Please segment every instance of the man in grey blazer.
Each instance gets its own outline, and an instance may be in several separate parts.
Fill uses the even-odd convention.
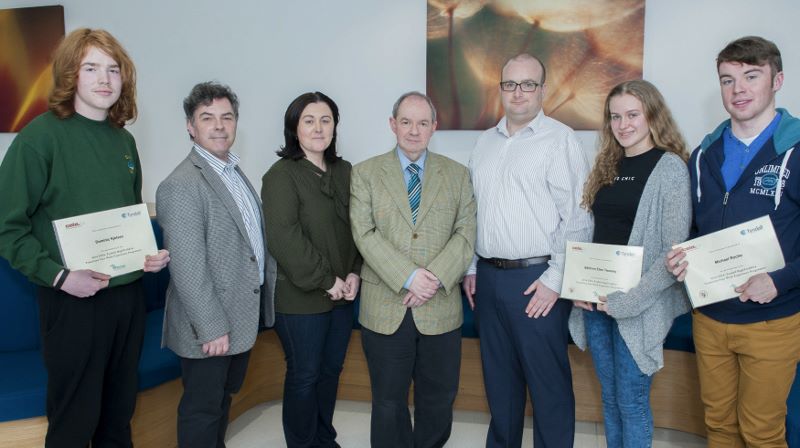
[[[239,157],[229,151],[235,140],[238,112],[238,98],[227,86],[208,82],[196,85],[184,102],[188,133],[194,144],[189,154],[159,186],[157,193],[157,218],[164,231],[164,244],[172,252],[171,277],[167,292],[162,344],[174,351],[181,359],[184,392],[178,408],[178,443],[180,447],[223,447],[232,395],[242,387],[247,367],[250,350],[256,340],[261,315],[266,326],[274,324],[273,298],[276,272],[275,262],[267,251],[259,196],[238,166]]]

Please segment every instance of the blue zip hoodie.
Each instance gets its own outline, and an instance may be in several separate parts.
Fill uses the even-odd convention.
[[[778,109],[782,116],[773,136],[761,148],[733,187],[727,192],[721,169],[724,158],[722,133],[730,124],[730,120],[725,121],[703,139],[700,145],[692,154],[689,165],[690,171],[694,222],[692,232],[693,237],[701,236],[766,215],[770,216],[787,265],[783,268],[769,273],[778,291],[778,296],[769,303],[761,304],[752,301],[742,302],[737,297],[718,303],[699,308],[702,313],[718,321],[728,323],[749,323],[786,317],[800,312],[800,119],[794,118],[784,109]]]

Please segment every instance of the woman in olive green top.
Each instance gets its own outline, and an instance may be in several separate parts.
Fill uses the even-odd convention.
[[[262,197],[269,250],[279,264],[275,295],[276,317],[275,327],[285,353],[287,365],[283,401],[283,424],[287,447],[338,447],[332,421],[339,379],[353,324],[353,300],[358,292],[361,258],[353,241],[349,219],[350,163],[336,156],[336,129],[339,119],[338,108],[333,100],[319,92],[302,94],[290,104],[285,115],[285,144],[277,154],[282,158],[273,165],[263,177]]]

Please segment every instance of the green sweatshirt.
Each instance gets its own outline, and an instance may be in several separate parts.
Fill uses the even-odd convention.
[[[53,220],[141,203],[141,167],[134,139],[128,131],[113,126],[107,121],[94,121],[76,113],[65,119],[60,119],[49,111],[33,119],[14,139],[0,166],[0,255],[8,260],[11,265],[39,285],[51,286],[57,274],[63,267],[52,224]],[[109,287],[129,283],[141,277],[142,272],[138,271],[111,279]]]
[[[336,303],[327,297],[326,291],[334,285],[335,276],[345,280],[349,273],[360,273],[361,259],[353,240],[349,222],[349,194],[351,165],[343,160],[328,164],[327,171],[322,171],[306,159],[295,160],[281,159],[270,168],[262,179],[262,197],[268,248],[278,264],[275,298],[276,311],[289,314],[310,314],[330,311]],[[343,298],[338,304],[345,303]]]

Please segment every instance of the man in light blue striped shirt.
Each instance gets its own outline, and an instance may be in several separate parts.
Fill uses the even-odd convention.
[[[267,326],[274,322],[273,299],[276,267],[266,248],[261,204],[254,189],[238,166],[239,157],[230,151],[236,136],[239,100],[229,87],[215,83],[202,83],[195,86],[184,102],[188,133],[194,144],[189,155],[160,185],[157,192],[157,215],[164,232],[165,247],[177,253],[173,260],[164,321],[163,343],[180,356],[184,391],[178,410],[178,443],[180,447],[212,447],[223,446],[232,394],[237,392],[243,383],[251,349],[257,336],[260,311]]]

